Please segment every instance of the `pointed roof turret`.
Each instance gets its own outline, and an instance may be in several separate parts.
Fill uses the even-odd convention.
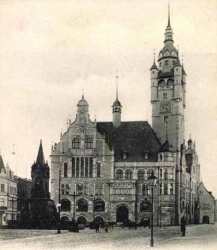
[[[165,41],[163,42],[172,41],[173,43],[173,33],[170,22],[170,4],[168,4],[168,22],[165,32]]]
[[[42,140],[40,140],[40,144],[38,153],[36,161],[36,165],[40,165],[41,166],[45,165],[44,152],[43,154]]]
[[[116,76],[116,99],[113,104],[112,107],[117,106],[123,107],[122,106],[119,100],[118,99],[118,77],[119,79],[118,75],[118,71],[116,71],[117,75]]]
[[[187,75],[185,71],[184,66],[183,57],[182,60],[182,71],[183,75]]]
[[[3,170],[4,173],[6,173],[6,171],[3,160],[1,153],[0,154],[0,174]]]
[[[170,3],[168,3],[168,23],[167,27],[170,27]]]
[[[158,68],[155,61],[155,51],[154,54],[154,59],[152,67],[151,66],[150,70],[155,69],[159,70],[158,69]]]

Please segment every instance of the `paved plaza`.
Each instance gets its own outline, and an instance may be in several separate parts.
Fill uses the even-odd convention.
[[[107,249],[105,250],[117,249],[126,250],[141,249],[145,249],[149,248],[150,238],[150,229],[146,228],[131,229],[125,228],[115,228],[107,233],[105,233],[104,229],[100,229],[100,233],[96,234],[94,230],[87,229],[82,230],[78,233],[72,233],[67,231],[63,231],[59,235],[53,230],[0,230],[0,241],[1,249],[74,249],[79,250],[83,249],[87,250],[89,249],[100,250]],[[186,249],[184,250],[193,249],[217,249],[217,225],[193,225],[187,227],[186,237],[180,237],[180,231],[179,227],[154,228],[155,249]]]

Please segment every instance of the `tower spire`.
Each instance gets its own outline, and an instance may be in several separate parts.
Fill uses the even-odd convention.
[[[45,163],[43,150],[42,145],[42,140],[40,140],[40,144],[38,153],[37,157],[36,164],[40,164],[38,165],[43,166]]]
[[[116,100],[118,100],[118,77],[119,79],[118,74],[118,70],[116,70]]]
[[[170,1],[168,1],[168,27],[170,27]]]
[[[84,88],[82,88],[82,100],[84,100]]]

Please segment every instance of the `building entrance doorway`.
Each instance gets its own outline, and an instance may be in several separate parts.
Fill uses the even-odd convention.
[[[205,224],[209,224],[209,217],[208,216],[204,216],[203,219],[202,223]]]
[[[129,215],[129,211],[127,207],[125,206],[121,206],[117,208],[116,214],[116,218],[117,222],[121,222],[126,223],[128,220]]]

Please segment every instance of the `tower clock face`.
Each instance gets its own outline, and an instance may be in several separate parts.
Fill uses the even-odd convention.
[[[171,112],[171,105],[170,101],[162,101],[160,104],[160,111],[163,112]]]

